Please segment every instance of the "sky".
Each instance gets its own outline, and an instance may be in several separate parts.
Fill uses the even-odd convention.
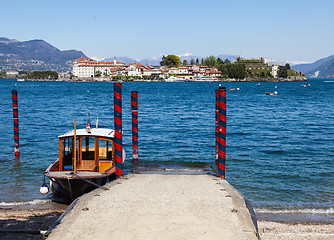
[[[204,0],[170,0],[166,1],[132,0],[121,1],[107,0],[66,0],[10,0],[0,0],[1,11],[0,18],[0,36],[23,41],[38,39],[44,40],[61,50],[80,50],[89,57],[99,59],[117,56],[127,56],[136,60],[157,56],[161,54],[171,54],[180,55],[188,53],[203,57],[222,54],[240,55],[245,58],[257,58],[262,57],[275,61],[295,63],[304,62],[313,62],[317,60],[334,54],[334,13],[334,0],[319,0],[315,1],[303,0],[282,0],[278,1],[266,0]]]

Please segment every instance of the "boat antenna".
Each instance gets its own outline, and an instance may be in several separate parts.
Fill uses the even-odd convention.
[[[86,127],[86,131],[89,133],[91,133],[90,117],[90,113],[88,113],[88,119]]]

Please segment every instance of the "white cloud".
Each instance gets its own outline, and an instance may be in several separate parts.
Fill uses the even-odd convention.
[[[291,65],[305,64],[309,64],[313,62],[298,61],[291,61],[287,60],[285,61]]]
[[[186,53],[184,54],[178,55],[179,57],[183,57],[192,56],[194,54],[190,53]]]
[[[89,57],[92,59],[96,61],[101,61],[105,59],[101,58],[103,59],[95,57]]]
[[[275,64],[286,65],[284,64],[289,63],[291,65],[306,64],[313,63],[311,62],[299,61],[295,61],[287,60],[283,61],[275,59],[265,59],[265,62],[271,64]]]

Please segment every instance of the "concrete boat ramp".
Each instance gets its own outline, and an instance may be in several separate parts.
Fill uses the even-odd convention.
[[[256,222],[252,209],[243,198],[229,183],[224,180],[208,174],[198,175],[175,175],[153,174],[129,174],[106,185],[110,190],[98,189],[82,196],[56,227],[52,231],[47,240],[66,239],[97,239],[134,239],[139,240],[146,239],[238,239],[242,240],[251,239],[259,239]]]

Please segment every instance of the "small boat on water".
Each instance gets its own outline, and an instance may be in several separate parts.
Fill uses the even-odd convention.
[[[266,95],[277,95],[279,93],[276,91],[272,92],[274,93],[269,92],[265,92]]]
[[[168,78],[164,81],[169,82],[183,82],[186,80],[184,78],[171,76],[171,77]]]
[[[195,76],[194,79],[194,81],[203,82],[218,81],[218,78],[214,77],[202,76]]]
[[[114,130],[103,128],[92,128],[87,124],[86,129],[80,129],[76,130],[76,127],[71,131],[59,136],[59,159],[52,163],[46,170],[44,174],[50,179],[50,187],[54,195],[57,197],[65,198],[67,200],[72,201],[76,198],[113,180],[116,178],[115,169],[115,153]]]

